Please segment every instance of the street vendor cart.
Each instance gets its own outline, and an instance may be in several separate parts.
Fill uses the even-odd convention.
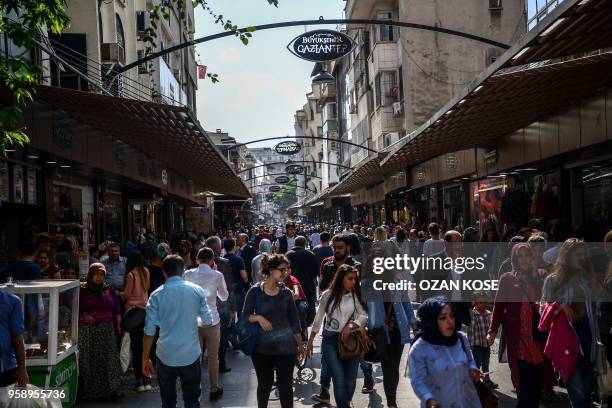
[[[24,308],[25,326],[24,334],[26,355],[26,362],[30,383],[44,390],[63,390],[62,401],[64,407],[71,407],[75,404],[78,381],[77,346],[78,342],[79,292],[80,285],[78,280],[34,280],[30,281],[17,281],[0,285],[0,290],[7,290],[20,297]]]

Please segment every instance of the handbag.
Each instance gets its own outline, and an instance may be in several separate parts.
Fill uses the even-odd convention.
[[[124,331],[130,332],[136,329],[140,326],[144,324],[146,316],[146,310],[140,307],[134,306],[126,311],[123,315],[121,325]]]
[[[355,329],[352,329],[346,339],[342,340],[342,336],[339,334],[337,347],[338,355],[341,360],[350,360],[354,358],[361,357],[367,350],[367,337],[360,327]],[[353,314],[346,324],[345,327],[354,319],[354,311]],[[353,293],[353,301],[355,309],[356,309],[355,297]]]
[[[245,355],[250,356],[255,353],[257,344],[257,338],[260,327],[258,323],[252,323],[247,320],[249,319],[242,319],[237,326],[237,335],[240,349]],[[259,307],[260,287],[256,285],[253,289],[255,298],[253,312],[253,314],[257,314]]]
[[[367,331],[368,343],[368,350],[363,357],[365,361],[372,363],[378,363],[382,360],[388,340],[388,329],[386,322],[388,321],[393,310],[393,305],[387,311],[385,319],[385,325],[382,327],[376,327]]]
[[[473,380],[474,386],[480,400],[482,408],[498,408],[499,399],[495,393],[490,389],[486,385],[484,382],[477,380]],[[460,337],[461,346],[469,362],[471,354],[468,351],[462,337]]]

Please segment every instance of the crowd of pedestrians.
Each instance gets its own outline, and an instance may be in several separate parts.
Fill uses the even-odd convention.
[[[572,408],[590,407],[594,399],[609,398],[612,389],[602,390],[601,379],[612,361],[612,232],[603,237],[600,254],[589,246],[562,219],[546,227],[500,232],[500,226],[491,221],[483,228],[449,229],[444,223],[423,225],[305,225],[289,221],[285,225],[244,228],[238,223],[208,235],[183,234],[168,238],[151,234],[136,244],[130,241],[121,244],[108,241],[90,250],[89,269],[81,272],[69,256],[50,247],[46,236],[22,245],[19,261],[0,272],[0,281],[41,279],[82,278],[79,309],[79,399],[121,399],[120,349],[128,336],[135,391],[148,391],[155,371],[163,407],[176,407],[176,382],[179,378],[185,407],[200,407],[202,363],[207,365],[210,401],[223,398],[222,375],[231,371],[225,354],[230,347],[245,351],[245,340],[257,377],[257,406],[266,408],[272,387],[277,386],[281,407],[293,407],[293,374],[297,361],[313,354],[316,336],[321,335],[321,369],[319,392],[311,396],[314,403],[333,403],[339,408],[352,407],[359,368],[364,374],[362,393],[371,393],[375,387],[372,364],[381,364],[387,407],[396,407],[402,355],[409,348],[406,374],[423,407],[485,407],[497,386],[489,374],[492,344],[499,339],[499,357],[508,362],[519,407],[538,407],[541,400],[559,399],[553,386],[565,386]],[[487,255],[482,279],[500,279],[497,292],[478,291],[468,294],[450,290],[435,294],[418,292],[402,299],[374,298],[363,292],[372,266],[364,248],[383,248],[391,242],[396,253],[417,257],[456,258],[478,250]],[[20,305],[20,299],[0,290],[0,346],[1,354],[0,387],[15,383],[22,386],[29,380],[24,370],[23,343],[24,326],[35,324],[35,304]],[[432,277],[418,270],[410,279],[418,281]],[[461,279],[453,269],[443,278]],[[251,332],[251,338],[241,338],[244,326]],[[379,351],[371,353],[380,338]]]

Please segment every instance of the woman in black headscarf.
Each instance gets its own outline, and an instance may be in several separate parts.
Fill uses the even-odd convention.
[[[410,350],[408,365],[408,374],[414,391],[421,401],[421,407],[425,408],[453,406],[455,404],[477,408],[481,407],[479,396],[473,383],[474,379],[482,378],[483,374],[477,367],[472,355],[467,337],[464,333],[457,331],[453,309],[444,297],[435,297],[425,300],[418,310],[417,315],[420,320],[420,329]]]

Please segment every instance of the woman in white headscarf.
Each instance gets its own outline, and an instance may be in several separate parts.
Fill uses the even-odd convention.
[[[271,248],[272,244],[270,240],[266,239],[262,239],[260,242],[258,255],[253,259],[251,264],[252,270],[252,280],[253,284],[260,283],[263,279],[261,273],[260,266],[261,258],[264,253],[271,254],[272,252]]]

